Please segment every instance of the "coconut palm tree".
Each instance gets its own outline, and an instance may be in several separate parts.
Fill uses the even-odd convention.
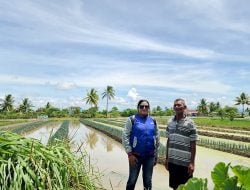
[[[87,96],[83,99],[87,102],[85,103],[88,104],[92,107],[91,108],[93,107],[97,107],[99,99],[99,97],[96,90],[93,88],[89,91],[91,92],[87,92]]]
[[[26,113],[30,111],[31,110],[31,106],[32,108],[33,106],[28,98],[26,98],[22,100],[22,104],[20,105],[19,109],[22,113]]]
[[[207,104],[206,99],[202,98],[199,105],[198,104],[198,109],[200,113],[205,114],[209,113],[208,112],[208,108]]]
[[[102,141],[108,153],[109,152],[113,150],[113,144],[111,140],[109,139],[111,138],[102,138]]]
[[[216,110],[220,109],[221,107],[220,102],[217,102],[216,105]]]
[[[242,105],[242,117],[244,117],[245,107],[245,105],[250,105],[250,102],[249,97],[246,93],[242,92],[239,97],[236,97],[235,102],[236,102],[235,105]]]
[[[0,105],[2,111],[4,111],[8,112],[12,111],[14,106],[13,107],[14,101],[14,99],[12,95],[11,94],[7,94],[9,95],[6,95],[4,101],[2,98],[1,101],[2,103]]]
[[[52,107],[53,106],[49,103],[51,102],[47,102],[46,107],[45,105],[45,109],[48,109]]]
[[[216,111],[217,107],[215,103],[214,102],[210,102],[208,106],[209,108],[209,113],[211,113],[215,111]]]
[[[96,145],[96,144],[98,141],[98,137],[96,133],[97,132],[90,132],[86,134],[85,135],[85,142],[89,145],[91,149],[94,149]]]
[[[114,98],[115,94],[115,91],[112,86],[107,86],[103,93],[102,94],[102,98],[103,100],[106,96],[106,117],[108,117],[108,100],[112,100],[110,99]]]

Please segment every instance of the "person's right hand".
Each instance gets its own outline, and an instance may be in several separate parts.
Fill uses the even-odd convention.
[[[166,170],[168,170],[168,160],[166,158],[165,165]]]
[[[133,167],[136,165],[137,161],[136,155],[135,157],[133,154],[132,154],[128,156],[129,161],[129,165],[131,165]]]

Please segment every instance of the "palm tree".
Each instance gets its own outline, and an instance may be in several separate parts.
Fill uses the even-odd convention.
[[[11,94],[7,94],[9,95],[6,95],[4,100],[1,99],[2,103],[1,102],[0,106],[3,112],[4,111],[8,112],[12,111],[14,106],[13,107],[14,99]]]
[[[45,109],[48,109],[52,107],[53,106],[49,103],[51,102],[47,102],[46,107],[45,105]]]
[[[83,99],[87,102],[85,103],[88,104],[92,107],[91,108],[93,107],[97,107],[99,99],[99,97],[96,90],[93,88],[89,91],[91,92],[87,92],[87,96]]]
[[[200,104],[198,106],[199,113],[200,112],[203,114],[207,114],[208,113],[208,109],[207,106],[208,108],[207,104],[206,99],[202,98]]]
[[[103,100],[106,96],[106,117],[108,117],[108,100],[112,100],[110,99],[114,98],[115,94],[115,91],[112,86],[107,86],[107,87],[102,94],[102,98]]]
[[[97,132],[92,131],[94,132],[90,132],[86,134],[85,135],[85,142],[89,145],[91,149],[95,148],[96,144],[98,141],[98,137],[96,133]]]
[[[102,138],[102,141],[108,153],[109,152],[113,150],[113,144],[111,140],[109,139],[111,138]]]
[[[210,102],[208,106],[209,108],[209,113],[211,113],[215,111],[216,111],[217,107],[215,103],[214,102]]]
[[[244,117],[245,108],[245,104],[248,105],[250,105],[250,102],[249,97],[246,93],[242,92],[239,97],[236,97],[235,102],[236,102],[235,105],[242,105],[242,117]]]
[[[220,109],[221,107],[220,102],[217,102],[216,105],[216,110]]]
[[[22,104],[20,106],[20,108],[19,108],[22,113],[26,113],[30,111],[31,110],[31,106],[32,108],[33,106],[29,100],[30,99],[26,98],[24,100],[23,98]]]

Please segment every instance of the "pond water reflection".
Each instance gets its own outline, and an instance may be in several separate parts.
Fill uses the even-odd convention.
[[[39,127],[38,129],[34,129],[30,131],[23,134],[23,136],[33,138],[40,140],[43,144],[47,144],[49,137],[55,133],[60,126],[62,122],[58,121],[53,121],[48,123],[43,126]]]

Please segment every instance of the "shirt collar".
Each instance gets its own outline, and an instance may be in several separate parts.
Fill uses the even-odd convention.
[[[184,117],[180,120],[179,121],[185,121],[187,118],[186,114],[184,114]],[[178,121],[176,120],[176,115],[175,115],[172,120],[174,121]]]

